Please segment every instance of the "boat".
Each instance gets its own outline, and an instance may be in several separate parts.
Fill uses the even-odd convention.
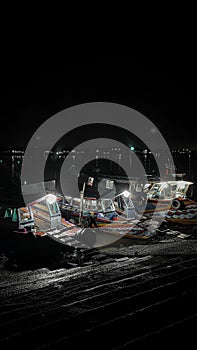
[[[2,209],[2,221],[7,224],[10,223],[9,230],[25,234],[31,232],[35,236],[47,236],[66,245],[73,245],[77,246],[80,242],[92,246],[95,239],[103,233],[108,234],[118,235],[118,238],[124,236],[132,238],[147,238],[151,235],[149,231],[135,220],[135,215],[131,215],[133,209],[128,204],[130,203],[128,199],[123,203],[127,203],[124,212],[117,211],[115,206],[117,198],[108,198],[74,197],[60,195],[50,188],[46,191],[46,184],[34,184],[30,185],[25,185],[23,189],[23,195],[25,192],[26,206],[23,201],[7,207],[7,211]],[[95,235],[91,228],[97,228],[99,229]],[[121,193],[118,197],[118,202],[120,202],[120,198],[125,195]]]
[[[35,226],[34,221],[33,213],[31,207],[29,206],[21,206],[18,204],[8,204],[6,205],[4,204],[0,206],[0,225],[1,229],[6,230],[8,230],[21,233],[27,233],[33,231]]]
[[[0,227],[3,229],[7,229],[14,232],[25,233],[32,232],[36,235],[44,235],[44,232],[50,229],[54,229],[62,224],[62,218],[60,210],[56,200],[56,196],[52,194],[48,194],[26,205],[22,204],[5,204],[0,206]]]
[[[147,230],[146,226],[143,222],[139,222],[135,214],[135,210],[129,194],[125,191],[113,199],[107,198],[102,198],[98,199],[94,198],[88,198],[84,197],[83,199],[69,196],[58,196],[58,201],[62,215],[68,222],[70,222],[79,227],[95,227],[99,228],[99,234],[105,233],[106,234],[112,234],[121,237],[144,239],[150,238],[157,234],[155,228]],[[93,216],[94,220],[91,220]]]
[[[174,223],[185,224],[197,224],[197,202],[192,198],[192,194],[193,188],[194,183],[189,181],[181,180],[176,180],[172,181],[165,181],[153,183],[150,187],[146,195],[147,196],[147,200],[145,209],[143,213],[146,217],[154,214],[154,216],[163,216],[166,221]]]
[[[96,227],[99,227],[104,225],[109,224],[113,221],[119,219],[119,216],[115,209],[114,203],[113,203],[112,199],[106,198],[99,199],[88,197],[83,197],[83,200],[79,197],[75,197],[59,195],[58,198],[58,204],[59,204],[62,216],[67,220],[77,225],[81,224],[84,227],[90,227],[94,222]]]

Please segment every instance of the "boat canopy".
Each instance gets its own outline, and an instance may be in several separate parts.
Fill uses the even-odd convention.
[[[167,199],[171,198],[180,197],[185,198],[187,194],[188,189],[190,185],[193,185],[193,182],[181,180],[176,180],[178,181],[165,181],[161,182],[153,183],[148,192],[147,195],[148,198],[158,198],[163,199],[161,198]]]

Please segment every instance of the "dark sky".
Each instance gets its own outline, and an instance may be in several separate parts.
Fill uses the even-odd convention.
[[[197,149],[195,119],[196,121],[196,54],[191,51],[186,54],[183,49],[183,54],[170,51],[156,55],[147,52],[138,56],[115,56],[107,57],[101,56],[68,60],[64,56],[48,59],[38,54],[33,57],[22,55],[5,57],[1,66],[1,82],[2,92],[0,140],[1,138],[1,146],[21,146],[25,147],[36,129],[46,120],[63,109],[78,104],[87,102],[102,101],[119,103],[136,109],[154,122],[165,138],[171,148],[182,147]]]

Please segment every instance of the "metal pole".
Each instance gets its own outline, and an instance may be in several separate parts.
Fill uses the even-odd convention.
[[[188,168],[189,172],[189,179],[191,176],[191,154],[189,150],[189,170]]]
[[[83,224],[82,223],[82,219],[83,207],[83,202],[85,187],[85,183],[84,181],[82,192],[81,190],[80,197],[80,210],[79,221],[79,225]]]

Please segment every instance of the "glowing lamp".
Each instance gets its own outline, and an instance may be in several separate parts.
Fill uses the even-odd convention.
[[[56,200],[56,196],[52,194],[49,194],[49,196],[48,194],[46,198],[49,204],[53,204]]]
[[[130,192],[128,191],[124,191],[123,194],[126,198],[128,198],[130,194]]]

